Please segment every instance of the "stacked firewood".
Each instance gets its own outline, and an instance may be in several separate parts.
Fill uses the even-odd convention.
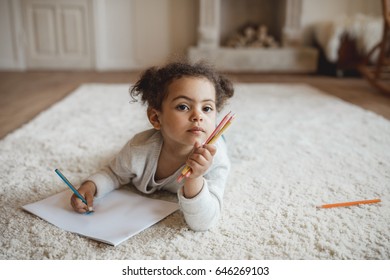
[[[274,37],[269,34],[267,26],[260,24],[246,24],[231,36],[227,39],[225,46],[233,48],[276,48],[280,46],[276,41]]]

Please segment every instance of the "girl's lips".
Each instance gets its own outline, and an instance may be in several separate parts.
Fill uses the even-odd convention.
[[[196,133],[205,132],[203,128],[199,127],[194,127],[190,129],[187,131],[194,133]]]

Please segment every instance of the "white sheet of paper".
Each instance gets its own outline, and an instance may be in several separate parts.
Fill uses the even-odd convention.
[[[115,246],[156,223],[180,208],[177,203],[154,199],[144,197],[133,192],[122,188],[111,192],[102,198],[94,201],[94,212],[90,214],[81,214],[74,211],[70,204],[71,191],[67,190],[37,202],[22,206],[23,209],[43,219],[64,230],[72,232]]]

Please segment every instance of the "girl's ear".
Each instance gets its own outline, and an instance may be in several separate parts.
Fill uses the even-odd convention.
[[[147,110],[147,115],[150,122],[155,129],[158,130],[162,127],[161,126],[159,119],[160,112],[157,110],[149,107]]]

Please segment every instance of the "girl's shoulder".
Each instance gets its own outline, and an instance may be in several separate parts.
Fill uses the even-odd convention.
[[[160,131],[153,129],[149,129],[144,131],[143,131],[134,135],[132,139],[130,141],[130,145],[133,146],[142,146],[154,143],[160,143],[162,140],[162,136],[160,132]]]

